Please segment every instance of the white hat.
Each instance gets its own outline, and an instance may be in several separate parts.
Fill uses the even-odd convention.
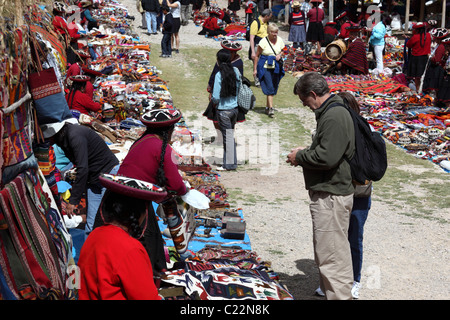
[[[45,124],[41,126],[44,138],[49,138],[53,136],[61,130],[63,126],[67,123],[78,124],[78,120],[75,118],[70,118],[60,122]]]

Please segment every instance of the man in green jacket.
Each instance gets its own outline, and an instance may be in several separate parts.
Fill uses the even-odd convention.
[[[316,130],[312,143],[309,147],[298,147],[292,150],[288,157],[287,162],[295,166],[302,166],[306,188],[309,192],[310,200],[310,212],[312,217],[315,260],[320,272],[320,286],[328,299],[352,299],[351,290],[353,282],[352,264],[350,248],[348,240],[348,226],[353,203],[354,188],[351,175],[350,167],[345,158],[351,159],[355,151],[355,142],[353,121],[350,114],[343,106],[328,108],[335,103],[343,104],[343,100],[339,96],[330,94],[329,88],[324,77],[317,73],[310,72],[304,75],[296,82],[293,93],[298,96],[304,105],[309,107],[315,114],[317,123]]]

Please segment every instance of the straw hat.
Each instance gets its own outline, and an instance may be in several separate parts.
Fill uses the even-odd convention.
[[[294,1],[292,4],[292,8],[295,8],[300,7],[300,2],[298,1]]]

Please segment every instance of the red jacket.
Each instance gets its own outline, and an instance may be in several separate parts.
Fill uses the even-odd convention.
[[[80,279],[79,300],[161,300],[153,279],[153,275],[152,266],[147,252],[141,243],[119,227],[108,224],[97,228],[89,235],[82,247],[78,264],[80,268]]]
[[[101,110],[101,104],[97,102],[94,102],[91,97],[87,94],[80,91],[76,91],[75,94],[68,92],[70,93],[66,95],[66,100],[68,104],[70,109],[78,110],[79,111],[84,114],[89,114],[89,111],[97,112]]]
[[[203,27],[207,29],[214,30],[220,29],[220,25],[219,27],[217,20],[218,21],[216,17],[210,17],[206,19],[203,25]]]
[[[310,23],[313,22],[322,22],[325,16],[323,9],[319,8],[313,8],[309,10],[307,14],[307,18],[308,18]]]
[[[158,185],[157,175],[157,171],[160,165],[161,152],[162,146],[162,141],[155,135],[148,134],[133,144],[130,149],[127,155],[124,159],[117,173],[125,176],[142,180]],[[164,169],[166,180],[166,189],[172,191],[179,195],[183,195],[188,191],[178,171],[177,161],[170,145],[167,145],[164,160]]]
[[[68,34],[68,30],[66,21],[60,16],[55,16],[53,20],[52,19],[52,24],[56,31],[60,34],[65,35],[63,34]]]
[[[411,48],[411,54],[414,56],[419,56],[426,55],[430,54],[431,50],[431,36],[428,32],[423,35],[423,45],[421,44],[420,35],[421,34],[415,33],[417,34],[413,34],[411,38],[406,42],[406,47]]]

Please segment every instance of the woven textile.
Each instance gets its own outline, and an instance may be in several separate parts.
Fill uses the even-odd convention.
[[[40,196],[36,194],[35,189],[40,187],[36,180],[32,181],[25,173],[19,175],[0,192],[0,208],[6,222],[6,228],[0,233],[2,244],[2,249],[9,251],[8,255],[2,254],[0,261],[3,275],[10,280],[8,287],[15,296],[24,299],[47,299],[64,298],[66,273],[63,265],[67,259],[67,244],[62,240],[58,218],[50,208],[49,204],[44,205],[40,200]],[[18,280],[15,286],[13,280]]]
[[[183,286],[187,295],[192,296],[198,295],[202,300],[221,300],[225,299],[242,300],[293,300],[293,296],[275,280],[269,269],[267,264],[262,263],[258,257],[254,252],[245,250],[228,250],[212,249],[208,248],[199,251],[196,256],[192,261],[186,261],[186,266],[185,270],[177,270],[173,272],[166,272],[167,277],[162,280],[172,285]],[[203,260],[205,257],[207,261]]]
[[[366,55],[366,50],[364,42],[358,38],[349,44],[347,52],[344,55],[341,60],[344,64],[351,68],[358,70],[364,74],[368,74],[368,63]]]

